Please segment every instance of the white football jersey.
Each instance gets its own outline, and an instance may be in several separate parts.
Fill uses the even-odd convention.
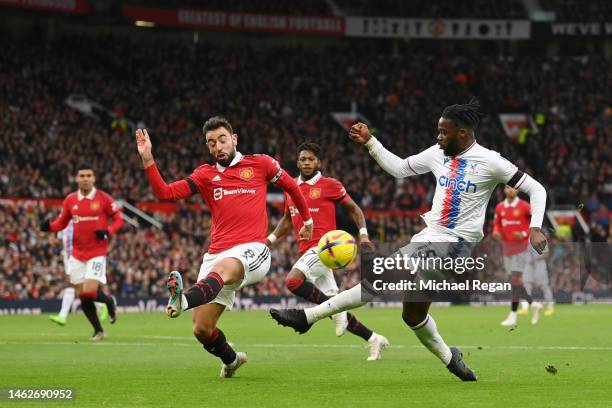
[[[64,230],[58,232],[58,238],[62,239],[63,247],[62,253],[65,263],[69,259],[72,253],[73,240],[74,230],[74,226],[72,221],[70,221]]]
[[[412,172],[419,174],[432,172],[436,179],[436,187],[431,210],[422,216],[428,226],[460,237],[470,242],[479,242],[483,237],[483,228],[487,206],[491,195],[498,184],[510,184],[517,189],[527,176],[516,167],[497,152],[486,148],[474,142],[471,146],[462,153],[453,157],[445,156],[442,149],[436,144],[418,154],[406,158],[406,164]]]

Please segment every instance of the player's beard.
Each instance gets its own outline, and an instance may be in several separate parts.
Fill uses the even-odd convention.
[[[460,146],[459,145],[458,140],[452,140],[447,143],[446,147],[443,148],[443,152],[445,155],[450,157],[458,155],[462,151]]]
[[[230,165],[234,158],[236,154],[236,150],[234,150],[234,151],[228,154],[226,159],[222,160],[217,159],[217,163],[222,166],[224,167],[228,167]]]

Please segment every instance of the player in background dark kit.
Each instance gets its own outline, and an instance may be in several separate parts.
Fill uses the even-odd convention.
[[[105,334],[99,320],[94,302],[100,302],[106,304],[111,324],[116,322],[116,302],[114,297],[106,295],[102,289],[102,285],[106,284],[106,259],[109,243],[109,237],[119,231],[123,224],[121,214],[111,196],[104,192],[95,188],[95,175],[90,166],[82,165],[77,169],[76,178],[78,190],[68,195],[63,202],[62,210],[58,218],[52,221],[46,220],[41,225],[41,231],[57,232],[63,230],[71,220],[74,226],[72,245],[72,253],[68,261],[68,271],[71,282],[76,288],[77,295],[80,299],[83,311],[94,328],[94,335],[91,340],[98,341],[104,338]],[[112,222],[109,226],[108,218],[112,218]]]
[[[360,208],[351,198],[340,181],[322,175],[320,171],[320,146],[310,141],[298,146],[298,157],[297,164],[300,174],[296,181],[307,201],[315,226],[311,239],[298,241],[300,257],[287,276],[285,283],[289,290],[297,296],[316,304],[320,304],[339,292],[333,272],[320,261],[317,249],[318,242],[325,233],[336,229],[335,205],[339,204],[347,211],[359,229],[360,246],[372,251],[372,245],[369,239],[364,215]],[[370,352],[368,361],[379,360],[382,356],[382,351],[389,346],[388,340],[383,336],[373,332],[356,319],[353,314],[342,312],[331,316],[336,323],[336,336],[342,336],[346,330],[365,340],[368,344]],[[289,195],[285,194],[285,209],[284,214],[276,228],[268,237],[268,245],[285,236],[293,229],[297,237],[303,225],[302,218],[297,210],[293,201]]]
[[[492,236],[495,240],[502,241],[503,247],[504,266],[507,274],[510,275],[510,282],[512,286],[512,297],[511,310],[507,318],[501,322],[501,326],[514,326],[518,323],[517,311],[520,299],[525,299],[532,309],[531,324],[538,324],[542,304],[534,301],[523,284],[523,275],[528,265],[530,256],[528,250],[529,226],[531,219],[531,208],[528,202],[520,199],[517,194],[517,190],[509,186],[505,186],[504,191],[506,199],[497,205],[495,211],[494,227]]]
[[[207,351],[221,359],[223,363],[220,376],[225,378],[232,377],[237,369],[247,361],[246,353],[234,351],[227,341],[223,332],[217,328],[217,323],[224,310],[233,306],[236,291],[245,286],[257,283],[267,274],[270,266],[270,249],[265,245],[268,226],[266,206],[267,183],[272,182],[288,193],[295,202],[299,212],[307,220],[299,235],[304,239],[311,239],[313,224],[306,202],[294,180],[286,173],[274,159],[266,155],[243,155],[236,150],[238,137],[227,120],[220,117],[212,117],[203,125],[203,136],[210,153],[217,160],[215,165],[205,164],[194,170],[192,174],[184,179],[167,184],[160,175],[152,154],[152,146],[147,130],[137,129],[136,134],[137,147],[148,179],[156,196],[163,200],[180,200],[200,193],[212,214],[211,243],[202,261],[196,285],[184,291],[181,274],[176,271],[170,272],[167,285],[170,294],[167,310],[168,317],[178,317],[184,310],[193,309],[194,335]]]

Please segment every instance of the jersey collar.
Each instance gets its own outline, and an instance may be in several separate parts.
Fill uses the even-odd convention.
[[[511,202],[509,202],[507,198],[504,201],[504,207],[515,207],[517,206],[519,202],[519,198],[517,197]]]
[[[463,151],[455,156],[456,157],[460,156],[466,153],[471,149],[477,144],[476,140],[474,140],[472,144],[467,148]]]
[[[300,185],[303,183],[306,183],[312,186],[318,182],[322,176],[320,171],[317,171],[317,172],[313,177],[306,181],[302,180],[301,175],[298,178],[297,184]]]
[[[243,156],[240,152],[237,151],[232,161],[229,165],[228,167],[231,167],[235,165],[242,160]],[[216,165],[217,169],[221,172],[222,172],[227,168],[221,165],[217,162]]]
[[[78,190],[78,199],[79,201],[85,198],[92,200],[94,197],[97,191],[95,187],[93,187],[91,191],[85,196],[82,194],[80,190]]]

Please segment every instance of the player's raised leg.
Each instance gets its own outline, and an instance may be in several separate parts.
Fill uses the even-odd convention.
[[[195,285],[184,291],[183,286],[182,279],[179,272],[173,271],[169,274],[167,285],[169,292],[169,300],[166,312],[170,318],[178,317],[183,311],[194,308],[209,303],[216,298],[225,285],[230,285],[236,283],[244,278],[244,268],[242,263],[236,258],[224,258],[217,262],[203,279],[198,280]]]
[[[372,361],[381,359],[382,353],[389,345],[389,341],[383,336],[374,332],[360,322],[353,314],[342,312],[331,316],[336,322],[336,335],[340,336],[346,330],[368,342],[370,353],[367,360]],[[293,294],[313,303],[320,304],[330,299],[324,292],[307,279],[304,273],[299,269],[293,268],[288,275],[285,281],[287,287]],[[338,289],[330,269],[329,274],[321,275],[315,282],[330,294],[336,294]],[[344,322],[338,328],[338,323],[339,317],[345,315]]]
[[[288,309],[280,310],[271,308],[270,313],[275,320],[280,324],[286,326],[291,327],[300,334],[307,332],[314,323],[320,320],[335,314],[360,307],[367,303],[375,297],[376,291],[368,281],[364,280],[361,283],[330,298],[319,305],[301,310],[299,309]],[[370,271],[373,267],[374,259],[378,256],[374,253],[362,253],[362,267]]]
[[[403,306],[402,319],[412,330],[426,348],[442,361],[449,371],[455,375],[463,381],[476,381],[476,377],[472,371],[467,367],[463,361],[461,352],[456,348],[452,348],[448,347],[439,333],[434,319],[428,312],[431,302],[404,302]]]
[[[193,333],[198,340],[209,353],[219,358],[223,363],[220,376],[224,378],[229,378],[233,376],[237,369],[247,361],[246,353],[234,351],[227,341],[224,333],[217,327],[217,323],[221,315],[225,309],[225,305],[214,303],[209,303],[194,308],[193,313]]]

